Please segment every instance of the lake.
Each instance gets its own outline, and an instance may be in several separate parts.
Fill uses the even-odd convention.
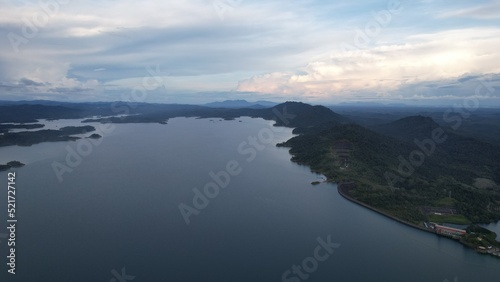
[[[310,185],[323,176],[309,172],[309,168],[292,163],[287,149],[274,146],[292,137],[291,128],[273,128],[272,122],[259,119],[242,118],[232,121],[215,119],[174,118],[166,124],[117,124],[98,141],[45,143],[27,147],[12,146],[0,148],[0,163],[16,159],[28,165],[16,170],[16,205],[18,222],[16,226],[16,275],[6,274],[7,252],[6,238],[0,237],[1,268],[0,281],[302,281],[498,281],[500,274],[500,260],[474,252],[451,240],[405,226],[350,202],[339,196],[335,184]],[[5,226],[7,218],[7,194],[5,189],[0,196],[0,218]],[[7,183],[7,172],[0,172],[4,188]],[[59,171],[60,181],[53,167],[67,167]]]

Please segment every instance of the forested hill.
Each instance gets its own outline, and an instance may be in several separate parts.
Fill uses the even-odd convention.
[[[410,116],[379,127],[376,132],[355,124],[337,124],[326,130],[299,135],[278,146],[290,147],[293,161],[309,166],[316,172],[322,173],[335,181],[347,181],[357,183],[357,188],[352,192],[355,198],[405,220],[417,223],[428,219],[429,214],[422,212],[427,207],[456,209],[459,214],[449,218],[442,218],[443,222],[463,224],[473,222],[488,222],[500,219],[500,146],[457,133],[449,128],[440,126],[429,117],[419,116]],[[439,221],[438,217],[431,220]]]

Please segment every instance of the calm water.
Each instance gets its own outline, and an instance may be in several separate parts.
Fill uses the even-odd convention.
[[[116,125],[116,129],[101,140],[71,173],[63,173],[63,183],[59,182],[51,166],[54,161],[66,164],[67,146],[76,149],[77,142],[65,142],[41,144],[26,148],[12,147],[0,148],[0,163],[16,159],[29,164],[17,171],[17,263],[15,276],[7,275],[5,271],[7,248],[4,238],[0,245],[1,281],[120,281],[117,277],[125,267],[126,281],[282,281],[282,274],[305,261],[310,271],[307,281],[452,281],[500,281],[500,260],[475,253],[450,240],[409,228],[349,202],[338,195],[335,185],[327,184],[312,186],[310,182],[319,178],[307,168],[291,163],[288,151],[273,145],[292,137],[291,129],[284,129],[269,136],[271,122],[243,117],[242,122],[177,118],[170,120],[168,125],[150,124]],[[179,210],[180,202],[193,207],[193,188],[201,189],[212,180],[209,173],[222,171],[230,161],[236,161],[241,173],[230,178],[228,185],[186,224]],[[309,259],[319,245],[317,237],[340,244],[329,257],[320,262]],[[259,132],[271,142],[263,145],[258,141],[255,157],[251,153],[248,136],[258,136]],[[6,192],[0,194],[0,218],[4,227],[6,220]],[[6,188],[7,172],[1,172],[2,186]],[[292,272],[289,281],[305,281]]]

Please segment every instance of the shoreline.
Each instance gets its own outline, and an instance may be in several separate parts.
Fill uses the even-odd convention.
[[[344,185],[348,184],[354,184],[352,183],[337,183],[337,189],[339,194],[346,199],[354,203],[364,207],[373,211],[379,214],[406,225],[415,228],[416,228],[433,234],[440,235],[427,229],[422,226],[417,225],[403,220],[396,217],[378,209],[362,202],[356,199],[349,195],[349,187],[344,187]],[[440,237],[444,237],[448,238],[450,237],[442,236]],[[454,238],[449,238],[452,239]]]
[[[348,183],[337,183],[337,190],[340,195],[347,200],[373,211],[381,215],[391,219],[408,226],[433,234],[437,235],[438,237],[442,237],[450,239],[460,243],[464,246],[473,249],[476,253],[489,255],[500,259],[500,256],[496,255],[492,253],[484,252],[477,249],[476,246],[470,244],[466,242],[462,241],[462,239],[457,239],[434,232],[428,229],[418,225],[405,221],[387,213],[369,205],[362,202],[352,197],[349,192],[350,185],[356,185],[353,181]]]

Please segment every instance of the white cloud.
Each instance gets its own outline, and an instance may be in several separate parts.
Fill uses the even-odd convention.
[[[259,93],[273,97],[325,100],[335,97],[398,97],[400,89],[419,91],[408,86],[433,81],[453,79],[469,73],[479,74],[500,72],[498,64],[499,29],[492,25],[480,26],[465,19],[473,17],[491,18],[498,1],[485,5],[459,10],[437,2],[415,1],[405,2],[402,9],[364,49],[346,53],[339,47],[341,42],[351,43],[356,29],[362,29],[374,19],[372,13],[386,9],[388,2],[372,1],[341,3],[318,1],[244,1],[225,12],[221,21],[212,0],[192,0],[152,1],[114,0],[94,1],[72,0],[51,10],[43,9],[37,1],[7,1],[0,11],[0,32],[4,37],[12,32],[24,37],[23,29],[34,24],[33,16],[47,20],[27,42],[19,46],[20,52],[14,52],[8,40],[0,40],[0,83],[7,86],[21,95],[63,95],[83,97],[83,93],[93,99],[115,99],[109,91],[126,90],[135,86],[147,75],[146,67],[160,65],[165,77],[167,90],[171,92],[195,93],[220,92]],[[462,17],[469,28],[439,25],[451,17]],[[421,12],[431,10],[447,17],[430,17],[424,25]],[[41,84],[20,87],[20,82],[23,78]],[[430,93],[437,93],[425,88]]]
[[[348,97],[356,93],[365,93],[371,97],[381,96],[385,97],[390,93],[397,93],[398,89],[412,84],[430,81],[453,79],[468,73],[500,73],[500,66],[496,62],[500,61],[500,52],[497,48],[500,44],[500,29],[471,29],[453,30],[430,34],[413,35],[406,38],[405,44],[391,45],[384,45],[362,50],[342,52],[338,51],[329,57],[322,60],[312,62],[300,70],[301,74],[294,74],[289,72],[273,73],[255,76],[239,83],[238,90],[265,93],[280,93],[284,95],[295,95],[300,94],[318,99],[325,100],[335,97]]]

